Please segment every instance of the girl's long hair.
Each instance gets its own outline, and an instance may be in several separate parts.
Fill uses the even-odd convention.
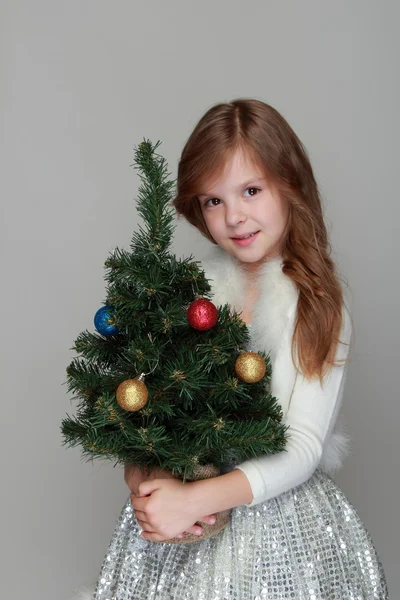
[[[342,312],[343,294],[334,263],[330,256],[331,250],[323,218],[320,195],[307,152],[301,142],[287,122],[273,107],[255,99],[237,99],[228,103],[217,104],[209,109],[200,120],[185,144],[178,166],[177,193],[173,203],[176,209],[209,240],[215,243],[205,224],[197,194],[221,173],[227,161],[237,149],[241,149],[260,166],[267,177],[275,186],[282,200],[287,202],[289,215],[282,248],[283,272],[294,281],[299,291],[296,319],[292,342],[292,358],[297,354],[298,367],[307,378],[318,377],[321,382],[324,375],[333,365],[342,324]]]

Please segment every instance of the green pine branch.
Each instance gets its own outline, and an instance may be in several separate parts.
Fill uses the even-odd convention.
[[[69,446],[80,446],[85,458],[111,459],[119,463],[132,462],[145,468],[157,466],[169,469],[187,479],[198,465],[212,463],[216,465],[238,462],[260,454],[280,452],[285,448],[287,428],[282,424],[282,411],[278,400],[270,394],[271,362],[268,355],[260,353],[267,365],[267,374],[260,382],[251,384],[241,381],[235,373],[235,360],[247,348],[250,338],[248,328],[230,305],[218,306],[218,323],[207,331],[197,331],[188,324],[186,310],[197,297],[210,298],[211,288],[200,263],[191,257],[177,259],[169,250],[174,228],[171,201],[174,182],[170,181],[165,160],[156,151],[159,145],[144,139],[135,152],[135,167],[139,170],[140,184],[137,201],[137,209],[143,220],[132,238],[130,251],[115,249],[105,261],[106,304],[119,331],[108,338],[98,332],[83,331],[77,336],[73,348],[78,355],[67,368],[67,388],[77,403],[76,415],[64,418],[61,425],[64,443]],[[125,411],[117,402],[116,391],[120,383],[137,377],[142,373],[147,374],[145,380],[149,396],[148,402],[141,410],[134,412]]]

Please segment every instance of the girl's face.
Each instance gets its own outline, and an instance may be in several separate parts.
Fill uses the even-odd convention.
[[[225,167],[224,171],[211,188],[198,195],[203,215],[209,231],[217,244],[235,257],[250,270],[256,269],[267,257],[279,256],[282,248],[282,240],[288,218],[288,207],[281,199],[278,193],[268,182],[263,172],[247,158],[243,151],[237,150]]]

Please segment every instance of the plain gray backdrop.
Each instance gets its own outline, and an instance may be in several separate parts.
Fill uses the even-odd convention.
[[[272,104],[287,118],[308,149],[323,196],[326,218],[337,264],[352,289],[356,342],[344,397],[346,423],[352,436],[352,453],[335,479],[358,510],[374,540],[386,570],[393,599],[400,597],[399,564],[400,542],[399,495],[399,388],[397,374],[400,367],[398,312],[399,300],[399,84],[398,73],[400,4],[396,0],[379,2],[367,0],[303,1],[230,0],[176,1],[34,0],[0,3],[1,77],[1,297],[1,444],[1,596],[10,600],[68,600],[79,586],[95,581],[117,517],[128,493],[121,469],[108,464],[82,462],[79,451],[61,447],[60,421],[76,408],[66,393],[65,369],[74,355],[70,349],[79,331],[93,328],[93,315],[105,300],[104,261],[114,247],[128,248],[137,220],[135,202],[138,180],[133,168],[133,147],[145,137],[163,142],[159,150],[167,159],[174,179],[182,146],[201,115],[214,103],[250,96]],[[201,260],[209,244],[195,230],[180,222],[173,247],[180,256],[192,252]]]

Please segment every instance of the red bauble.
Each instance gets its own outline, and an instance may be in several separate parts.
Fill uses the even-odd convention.
[[[192,303],[187,310],[187,318],[190,325],[196,330],[203,331],[211,329],[216,323],[218,319],[218,312],[214,304],[208,300],[200,298]]]

